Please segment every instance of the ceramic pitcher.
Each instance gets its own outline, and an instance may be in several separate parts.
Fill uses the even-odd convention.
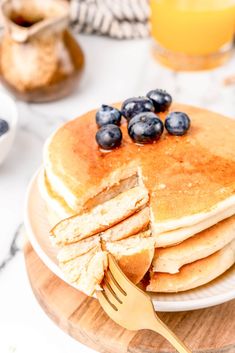
[[[28,101],[40,102],[58,99],[68,94],[76,85],[78,81],[83,67],[84,61],[82,50],[68,28],[69,12],[69,6],[67,1],[59,0],[7,0],[2,3],[1,8],[5,25],[5,30],[1,42],[0,62],[1,76],[2,83],[16,96],[21,99]]]

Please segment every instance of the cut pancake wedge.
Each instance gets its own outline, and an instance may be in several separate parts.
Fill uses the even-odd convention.
[[[235,238],[235,215],[211,227],[175,246],[167,248],[157,248],[155,251],[155,255],[153,261],[153,272],[164,272],[173,274],[178,272],[181,267],[186,264],[191,263],[198,260],[209,256],[219,250],[223,248],[228,244],[232,242]]]
[[[130,217],[126,219],[114,226],[104,231],[101,235],[103,241],[106,242],[110,241],[111,242],[117,241],[128,238],[133,235],[145,230],[145,229],[149,228],[150,218],[150,214],[149,207],[145,207],[145,208],[134,214]]]
[[[57,257],[61,268],[69,282],[88,295],[92,295],[96,290],[100,288],[100,284],[104,276],[104,272],[107,267],[107,251],[114,255],[120,266],[129,279],[135,283],[139,283],[149,269],[151,265],[154,253],[154,240],[151,236],[151,231],[149,230],[150,216],[149,207],[145,205],[148,201],[148,193],[144,187],[135,187],[100,205],[86,213],[75,216],[62,221],[53,229],[54,235],[53,240],[58,246],[59,244]],[[114,206],[118,208],[115,214]]]
[[[135,213],[147,204],[149,198],[147,190],[143,187],[135,187],[96,207],[89,212],[74,216],[66,219],[57,224],[52,230],[51,233],[54,238],[55,243],[58,245],[72,243],[86,238],[111,227]]]
[[[151,272],[150,277],[150,282],[146,289],[153,292],[161,292],[165,293],[186,291],[200,286],[210,282],[222,274],[232,266],[235,262],[235,239],[233,241],[217,252],[205,258],[184,266],[181,269],[177,274],[160,273],[156,272]]]
[[[100,284],[102,281],[104,276],[104,272],[107,268],[107,253],[102,250],[100,241],[98,237],[93,237],[92,241],[88,242],[87,240],[79,242],[75,244],[68,245],[66,251],[64,248],[60,250],[58,257],[60,260],[59,265],[65,276],[67,280],[80,290],[88,295],[93,295],[95,291],[100,289]]]
[[[82,271],[81,275],[78,280],[74,282],[74,284],[78,289],[84,293],[85,293],[90,296],[94,295],[95,291],[97,290],[101,290],[101,289],[100,285],[103,279],[105,270],[106,270],[108,266],[107,253],[106,253],[102,251],[95,253],[94,255],[87,264],[84,270]]]
[[[78,242],[66,245],[62,246],[64,247],[59,248],[59,251],[57,255],[57,260],[58,258],[59,262],[65,263],[72,260],[85,254],[91,250],[98,247],[101,249],[101,245],[99,236],[95,235],[93,236],[82,240]]]
[[[106,247],[107,251],[113,255],[117,261],[120,267],[129,279],[135,284],[139,283],[149,269],[151,265],[154,253],[154,241],[152,237],[150,231],[146,231],[135,236],[130,237],[127,239],[122,240],[113,242],[107,242]]]
[[[72,283],[78,280],[82,273],[84,269],[95,254],[99,252],[103,252],[100,246],[97,246],[86,253],[69,261],[65,262],[60,262],[60,267],[63,271],[69,281]]]

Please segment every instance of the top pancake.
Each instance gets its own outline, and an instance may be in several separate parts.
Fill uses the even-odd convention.
[[[121,147],[107,153],[100,151],[96,143],[95,136],[97,129],[94,110],[62,126],[50,139],[46,145],[44,152],[44,165],[48,181],[53,190],[74,212],[81,211],[83,205],[86,201],[122,179],[128,178],[136,172],[137,168],[150,194],[150,204],[156,224],[208,212],[221,202],[235,196],[235,121],[205,110],[184,105],[173,104],[170,111],[182,111],[188,114],[191,120],[191,127],[187,134],[180,137],[170,136],[166,131],[157,143],[140,146],[132,142],[127,133],[125,118],[122,125],[123,139]]]

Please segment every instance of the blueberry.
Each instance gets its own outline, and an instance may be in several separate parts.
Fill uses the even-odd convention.
[[[122,116],[121,112],[117,109],[113,107],[106,105],[103,104],[96,114],[96,122],[99,128],[100,127],[109,124],[120,125],[121,121],[121,116]]]
[[[162,122],[155,114],[151,112],[146,112],[148,113],[140,113],[130,120],[129,124],[128,125],[128,132],[133,141],[137,143],[144,144],[151,143],[159,139],[161,136],[163,132],[164,128],[164,126]]]
[[[117,126],[113,124],[109,124],[104,126],[103,126],[97,131],[96,135],[96,139],[97,143],[102,149],[109,150],[113,149],[121,145],[122,135],[121,129]]]
[[[128,99],[123,102],[121,110],[122,112],[122,114],[127,120],[128,121],[134,117],[136,115],[143,112],[153,112],[154,110],[154,106],[152,101],[146,97],[134,97]]]
[[[8,122],[3,119],[0,118],[0,136],[4,135],[9,129],[9,125]]]
[[[157,90],[151,90],[151,91],[147,93],[147,97],[152,100],[153,104],[154,104],[155,112],[157,113],[161,112],[165,112],[170,106],[172,102],[172,98],[170,94],[169,95],[166,91],[159,89],[155,89]]]
[[[187,114],[186,114],[182,112],[171,112],[167,117],[165,121],[165,126],[168,132],[172,135],[181,136],[185,134],[188,130],[190,127],[190,119]]]

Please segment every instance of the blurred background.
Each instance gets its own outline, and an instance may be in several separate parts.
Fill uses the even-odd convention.
[[[198,106],[235,118],[235,63],[234,50],[235,0],[119,0],[7,0],[1,1],[0,102],[0,118],[7,121],[8,129],[0,131],[0,208],[1,212],[0,249],[0,352],[38,352],[47,349],[58,352],[92,352],[68,337],[51,322],[42,311],[33,296],[25,272],[22,248],[24,235],[23,222],[24,199],[29,181],[42,162],[42,149],[46,138],[61,124],[105,103],[117,102],[133,96],[142,96],[151,89],[160,88],[167,90],[175,101]]]

